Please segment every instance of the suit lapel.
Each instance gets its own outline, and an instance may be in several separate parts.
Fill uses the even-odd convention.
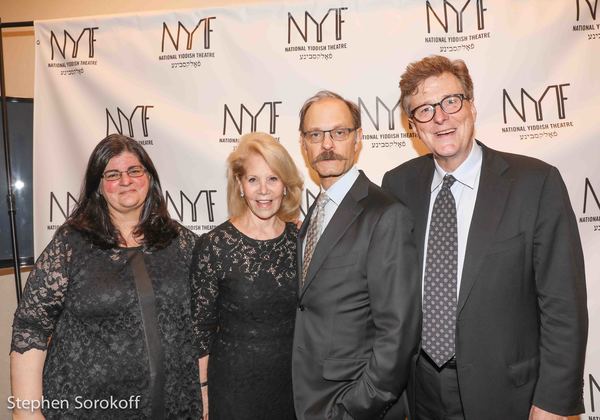
[[[413,210],[413,215],[415,218],[415,237],[418,253],[420,273],[422,273],[424,262],[424,245],[427,226],[431,192],[431,184],[435,168],[433,158],[426,160],[425,164],[420,170],[417,178],[412,185],[413,191],[407,196],[412,197],[416,197]]]
[[[461,311],[478,276],[483,260],[492,242],[506,204],[512,181],[502,174],[507,170],[508,165],[504,159],[494,151],[481,144],[483,151],[483,159],[479,186],[474,210],[468,236],[458,301],[457,314]]]
[[[358,202],[367,195],[369,181],[362,171],[359,176],[342,201],[322,234],[314,250],[304,285],[300,292],[300,300],[314,279],[316,274],[336,244],[359,214],[363,211],[363,207]]]

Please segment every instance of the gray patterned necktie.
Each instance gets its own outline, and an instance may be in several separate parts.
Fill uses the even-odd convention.
[[[442,187],[435,200],[431,214],[424,279],[423,322],[423,341],[422,348],[439,367],[451,359],[455,352],[455,338],[457,297],[457,262],[458,256],[457,219],[455,201],[450,188],[456,180],[452,175],[445,175]]]
[[[314,250],[322,232],[324,217],[324,209],[329,199],[329,198],[325,192],[321,192],[316,201],[315,208],[308,225],[306,238],[306,242],[303,261],[301,281],[303,287]]]

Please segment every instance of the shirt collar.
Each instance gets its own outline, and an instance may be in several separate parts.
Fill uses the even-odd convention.
[[[454,172],[450,173],[445,172],[443,168],[434,159],[435,169],[431,187],[432,192],[436,190],[441,185],[446,174],[452,174],[458,182],[471,189],[475,188],[482,162],[483,155],[481,146],[474,140],[472,148],[467,158]]]
[[[328,189],[326,191],[328,197],[332,201],[338,206],[346,195],[358,177],[359,173],[358,167],[354,166],[349,170],[340,178]]]

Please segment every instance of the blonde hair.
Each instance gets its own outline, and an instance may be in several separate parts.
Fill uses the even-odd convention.
[[[237,148],[230,154],[227,160],[228,165],[227,174],[227,197],[229,216],[232,218],[241,216],[248,208],[246,202],[240,195],[240,188],[238,180],[245,174],[245,164],[250,155],[256,154],[262,157],[283,183],[287,191],[282,200],[277,216],[284,221],[293,221],[298,218],[303,186],[303,181],[293,160],[285,148],[271,136],[265,133],[253,132],[242,136]]]

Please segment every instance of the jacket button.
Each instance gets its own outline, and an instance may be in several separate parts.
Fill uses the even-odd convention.
[[[298,307],[298,310],[303,311],[304,311],[305,308],[304,305],[300,304]]]

